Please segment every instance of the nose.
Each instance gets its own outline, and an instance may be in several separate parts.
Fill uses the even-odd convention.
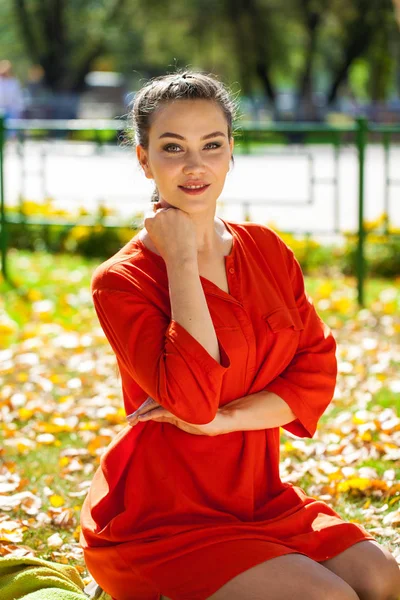
[[[205,169],[204,162],[202,157],[200,153],[197,152],[187,153],[187,156],[183,170],[185,174],[200,173],[204,173]]]

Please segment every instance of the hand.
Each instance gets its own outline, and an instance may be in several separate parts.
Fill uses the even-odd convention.
[[[139,415],[143,415],[155,408],[160,406],[155,400],[150,397],[148,397],[140,406],[137,410],[130,414],[126,417],[129,424],[133,426],[137,424]]]
[[[157,404],[154,400],[149,399],[158,406],[153,408],[144,413],[139,414],[136,418],[135,422],[128,422],[132,425],[136,425],[139,422],[143,422],[151,420],[164,423],[169,423],[188,433],[195,435],[200,435],[215,436],[230,432],[229,425],[229,418],[228,414],[221,410],[218,410],[216,416],[210,423],[204,424],[191,424],[175,416],[169,411]],[[147,406],[151,406],[151,402]]]
[[[154,205],[155,215],[148,215],[144,220],[144,226],[152,241],[165,262],[169,260],[193,260],[197,263],[197,247],[195,226],[189,214],[180,209],[171,206],[163,199]]]

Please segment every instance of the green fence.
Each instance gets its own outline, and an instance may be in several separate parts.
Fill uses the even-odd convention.
[[[307,201],[310,205],[314,200],[315,185],[322,182],[332,184],[334,188],[335,207],[333,232],[339,233],[339,200],[338,195],[339,173],[339,154],[342,146],[350,144],[357,149],[358,171],[358,241],[357,264],[357,295],[359,306],[364,306],[364,285],[366,273],[366,265],[364,248],[367,234],[364,222],[364,191],[365,150],[372,137],[382,143],[385,160],[384,196],[385,202],[385,233],[389,233],[389,190],[392,185],[400,185],[400,179],[389,177],[389,158],[393,135],[400,135],[400,125],[376,125],[360,117],[352,124],[343,126],[309,123],[278,123],[264,124],[242,123],[235,132],[235,137],[244,153],[252,154],[260,143],[273,145],[280,144],[319,144],[330,145],[334,150],[334,176],[330,178],[318,178],[314,168],[312,155],[308,155],[310,171],[310,196]],[[39,139],[51,135],[67,135],[72,140],[77,135],[83,136],[88,140],[95,141],[100,147],[103,143],[112,141],[117,143],[120,135],[124,133],[126,126],[126,121],[96,121],[79,120],[61,121],[39,120],[9,120],[6,125],[0,116],[0,155],[1,245],[1,268],[4,279],[8,281],[7,262],[8,235],[7,224],[18,221],[18,217],[12,217],[6,211],[4,192],[4,148],[7,131],[13,130],[22,143],[26,135]],[[87,218],[70,223],[65,220],[41,218],[37,219],[24,217],[24,222],[45,225],[64,225],[68,227],[83,224],[90,226],[99,222]],[[246,213],[252,201],[245,198],[241,202]],[[265,199],[264,205],[283,203],[272,199]]]

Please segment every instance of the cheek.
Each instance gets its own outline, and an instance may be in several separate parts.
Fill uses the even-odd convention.
[[[204,158],[204,163],[213,169],[222,171],[228,168],[229,166],[230,155],[222,154],[211,154]]]
[[[152,165],[153,173],[155,177],[161,179],[166,180],[170,179],[174,172],[180,169],[182,161],[176,158],[172,161],[170,157],[159,156],[153,160]]]
[[[230,154],[229,156],[223,155],[224,156],[214,157],[211,164],[212,164],[212,168],[219,172],[219,175],[225,177],[230,167]]]

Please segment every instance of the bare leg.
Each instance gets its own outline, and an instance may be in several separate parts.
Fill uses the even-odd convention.
[[[328,569],[304,555],[292,553],[287,555],[274,558],[257,565],[238,575],[221,587],[218,591],[208,598],[208,600],[292,600],[296,598],[305,598],[309,600],[359,600],[359,596],[345,581]]]
[[[377,542],[372,540],[366,540],[357,543],[336,556],[320,563],[347,582],[357,593],[361,600],[400,600],[400,569],[395,559],[388,550]]]

